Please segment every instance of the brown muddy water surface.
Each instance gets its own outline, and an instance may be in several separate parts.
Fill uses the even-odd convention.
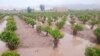
[[[21,52],[22,56],[26,55],[25,56],[31,55],[30,56],[32,55],[33,56],[85,56],[84,53],[86,47],[90,45],[92,45],[92,43],[88,42],[90,41],[84,40],[78,37],[74,37],[71,35],[66,33],[64,38],[60,40],[58,48],[54,50],[52,47],[42,47],[28,48],[19,48],[19,52]],[[23,52],[23,50],[24,50],[24,51]]]
[[[27,25],[23,20],[19,19],[19,17],[15,16],[14,16],[17,26],[18,27],[16,32],[18,35],[21,41],[21,43],[18,49],[17,48],[18,53],[22,56],[85,56],[84,53],[86,47],[90,45],[93,45],[93,43],[92,43],[87,40],[85,40],[81,38],[77,37],[73,37],[72,35],[65,32],[64,38],[60,39],[60,41],[57,49],[54,50],[52,45],[53,43],[52,44],[52,39],[47,37],[42,37],[38,34],[37,34],[35,30],[33,30],[33,28]]]
[[[3,32],[6,27],[6,23],[7,23],[6,19],[9,17],[7,16],[3,18],[3,22],[0,23],[0,34]],[[6,43],[0,40],[0,56],[6,49],[7,51]]]

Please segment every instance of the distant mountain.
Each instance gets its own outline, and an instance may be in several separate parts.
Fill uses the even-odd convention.
[[[78,4],[74,4],[72,5],[65,5],[65,7],[67,7],[69,9],[100,9],[100,5],[96,5],[92,4],[90,5]]]

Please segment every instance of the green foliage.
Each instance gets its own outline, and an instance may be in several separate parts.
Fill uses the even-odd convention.
[[[5,31],[1,33],[0,38],[2,40],[6,42],[8,42],[12,37],[13,39],[13,35],[15,35],[15,33],[11,31],[5,30]]]
[[[78,24],[73,24],[71,28],[72,28],[73,31],[73,35],[76,35],[78,31],[84,30],[83,29],[82,25]]]
[[[48,36],[49,31],[50,33],[51,27],[47,25],[43,25],[45,26],[42,26],[42,30],[47,33],[45,34]]]
[[[35,23],[36,24],[34,20],[30,20],[29,23],[31,25],[34,27]]]
[[[92,25],[95,25],[99,23],[97,19],[91,19],[89,23]]]
[[[6,16],[4,14],[0,14],[0,20],[4,18],[2,17]]]
[[[95,35],[97,39],[97,42],[100,43],[100,27],[99,27],[95,29],[94,32]]]
[[[51,30],[50,26],[46,25],[43,25],[42,28],[43,31],[48,32],[49,32],[50,28]]]
[[[29,17],[23,16],[20,17],[28,24],[32,25],[34,28],[35,23],[36,24],[34,19],[33,19]]]
[[[25,13],[19,14],[20,17],[25,16],[29,18],[35,19],[39,19],[40,18],[41,20],[42,17],[45,18],[47,17],[48,18],[51,20],[51,19],[56,21],[58,19],[59,15],[60,17],[65,16],[66,17],[67,16],[67,12],[36,12],[32,13]]]
[[[69,16],[71,17],[70,23],[73,25],[75,23],[75,19],[73,15]]]
[[[92,19],[88,22],[91,24],[91,29],[93,29],[96,24],[99,24],[99,21],[96,19]]]
[[[13,18],[14,17],[9,16],[8,21],[7,19],[8,23],[7,21],[7,25],[6,29],[8,30],[12,30],[12,31],[16,30],[17,26],[16,28],[16,24]]]
[[[63,38],[63,34],[61,33],[59,29],[55,28],[51,29],[49,33],[54,39],[58,39]]]
[[[74,24],[73,26],[72,24],[72,30],[80,31],[84,29],[83,28],[82,25],[78,24]]]
[[[37,25],[36,28],[37,32],[40,33],[41,33],[42,29],[41,25]]]
[[[15,51],[7,51],[5,52],[0,56],[21,56]]]
[[[47,21],[49,25],[51,25],[53,20],[52,20],[51,16],[50,18],[49,16]]]
[[[64,20],[60,20],[60,21],[56,23],[56,25],[59,29],[63,28],[64,25],[66,21]]]
[[[6,42],[8,47],[9,47],[10,50],[12,50],[16,49],[19,43],[20,42],[18,37],[17,37],[15,32],[14,32],[16,29],[16,22],[15,24],[14,20],[12,16],[9,16],[7,20],[8,22],[7,21],[7,26],[5,30],[5,31],[0,34],[0,39]]]
[[[59,42],[59,38],[60,39],[64,37],[63,33],[61,33],[61,31],[57,28],[52,28],[52,30],[51,28],[49,33],[54,39],[54,43],[53,41],[54,45],[54,48],[57,48]]]
[[[8,47],[12,50],[15,49],[16,49],[20,42],[19,38],[16,36],[15,32],[6,30],[7,31],[2,32],[1,36],[0,34],[0,39],[6,42]]]
[[[9,49],[12,50],[13,50],[17,48],[20,42],[19,38],[12,38],[12,40],[11,38],[7,44]]]
[[[99,27],[94,30],[94,34],[98,37],[100,37],[100,27]]]
[[[89,19],[88,16],[84,15],[80,15],[79,20],[83,22],[84,25]]]
[[[85,51],[85,56],[100,56],[100,49],[95,47],[87,47]]]

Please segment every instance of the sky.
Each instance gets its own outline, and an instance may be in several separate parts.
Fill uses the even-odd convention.
[[[91,4],[100,5],[100,0],[0,0],[0,8],[6,8],[4,9],[13,8],[24,8],[30,6],[31,7],[38,8],[40,4],[42,4],[48,7],[57,6],[61,6],[69,4],[73,5],[71,4],[86,4],[84,5]]]

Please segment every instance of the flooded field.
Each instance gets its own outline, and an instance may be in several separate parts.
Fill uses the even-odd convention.
[[[85,49],[86,47],[94,44],[92,44],[92,43],[87,40],[82,39],[78,37],[72,37],[74,36],[67,33],[66,32],[64,38],[60,40],[59,47],[58,49],[61,54],[62,52],[62,56],[86,56],[84,55]]]
[[[19,54],[20,52],[22,56],[27,55],[25,56],[29,55],[32,56],[30,55],[37,56],[86,56],[84,55],[85,49],[86,47],[91,45],[95,45],[87,40],[84,40],[78,37],[74,37],[71,35],[67,33],[66,33],[63,39],[60,40],[59,45],[57,49],[53,49],[52,47],[39,47],[35,48],[37,47],[33,48],[19,48]]]
[[[93,43],[88,40],[85,40],[80,37],[74,36],[73,35],[68,33],[64,31],[64,38],[60,39],[58,46],[58,48],[54,49],[53,49],[52,45],[53,47],[52,42],[53,44],[52,39],[51,37],[50,39],[47,37],[41,37],[41,39],[34,30],[35,29],[33,29],[20,19],[18,18],[20,17],[14,16],[15,21],[17,25],[17,29],[16,34],[20,37],[21,42],[17,50],[20,55],[23,56],[86,56],[84,55],[85,51],[85,48],[88,46],[94,45]],[[7,20],[6,22],[7,17],[5,17],[4,20],[0,25],[0,32],[4,31],[4,29],[6,26]],[[1,54],[4,50],[8,49],[6,47],[6,44],[4,42],[0,41],[0,46],[1,44],[0,48],[0,52]],[[66,21],[66,24],[69,25],[70,25],[69,21]],[[68,15],[68,20],[70,20],[70,19]],[[31,37],[32,36],[34,37]],[[39,43],[40,42],[42,43]]]
[[[2,33],[6,27],[7,20],[6,22],[7,17],[7,16],[3,18],[4,21],[0,23],[0,33]],[[2,52],[3,53],[6,49],[7,51],[6,43],[0,40],[0,56]]]
[[[0,56],[100,56],[100,0],[0,0]]]
[[[23,42],[22,40],[24,46],[27,46],[26,43],[24,43],[24,41],[26,42],[28,43],[27,44],[30,43],[28,46],[29,47],[20,47],[19,46],[18,51],[21,55],[22,56],[86,56],[84,55],[85,49],[86,47],[94,44],[92,43],[87,40],[82,39],[79,37],[72,37],[74,36],[65,32],[64,38],[60,39],[59,45],[57,49],[52,49],[54,48],[51,46],[52,47],[48,46],[43,47],[42,45],[45,45],[47,43],[42,44],[41,46],[41,44],[42,42],[43,40],[45,42],[45,40],[40,39],[39,37],[39,39],[41,42],[41,43],[38,43],[38,40],[36,45],[35,43],[33,42],[37,40],[35,40],[34,39],[36,38],[33,37],[33,40],[34,41],[27,42],[29,38],[26,40],[25,39],[25,36],[23,40],[24,40]],[[22,36],[22,35],[21,32],[24,32],[23,31],[24,30],[25,31],[24,29],[27,29],[24,27],[25,26],[27,25],[23,22],[22,23],[22,19],[21,21],[18,17],[14,17],[17,19],[15,20],[18,26],[19,30],[21,31],[19,36],[23,37]],[[26,32],[28,33],[29,29],[31,29],[30,26]],[[34,43],[34,45],[32,48],[32,44],[31,43]],[[38,37],[37,35],[36,37],[34,33],[34,35],[37,39]],[[23,28],[21,25],[23,25],[24,23],[24,25]],[[27,37],[29,37],[28,35],[30,34],[27,34]],[[20,28],[23,29],[22,31],[20,29]],[[46,37],[41,37],[44,38],[48,38]],[[16,32],[19,33],[19,31]],[[20,22],[20,26],[19,25]],[[37,46],[38,45],[40,46]]]
[[[4,21],[0,23],[0,33],[4,31],[4,27],[5,29],[6,27],[7,20],[6,22],[7,17],[4,17],[3,20]]]

